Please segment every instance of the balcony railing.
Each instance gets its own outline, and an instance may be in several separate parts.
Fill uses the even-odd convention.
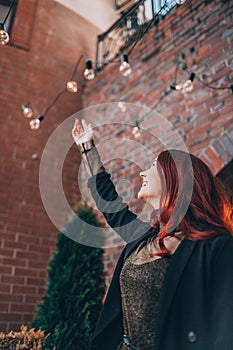
[[[100,71],[103,67],[112,62],[119,59],[120,54],[125,53],[129,54],[135,45],[146,33],[152,25],[157,25],[161,18],[163,18],[176,4],[176,0],[140,0],[132,6],[132,7],[122,14],[121,18],[114,23],[106,32],[98,36],[96,55],[96,71]]]

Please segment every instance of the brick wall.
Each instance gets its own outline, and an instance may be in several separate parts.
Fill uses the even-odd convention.
[[[179,132],[183,139],[189,151],[201,157],[210,167],[215,174],[227,165],[233,157],[233,145],[232,92],[228,90],[217,90],[205,88],[198,80],[194,80],[194,90],[185,96],[176,91],[172,91],[158,104],[162,95],[173,80],[177,59],[185,54],[189,71],[194,71],[198,78],[213,86],[230,86],[232,82],[233,70],[232,41],[233,35],[232,24],[233,4],[229,1],[211,1],[195,0],[187,2],[184,6],[176,7],[155,27],[140,42],[132,52],[129,59],[134,71],[128,79],[121,77],[118,64],[114,63],[98,74],[98,78],[89,85],[85,97],[84,106],[93,106],[93,125],[112,122],[104,128],[96,128],[97,142],[106,141],[106,147],[101,149],[103,159],[120,158],[106,164],[113,176],[115,183],[126,180],[125,186],[120,186],[120,192],[131,198],[128,202],[133,210],[140,213],[142,204],[134,199],[135,190],[132,197],[130,184],[134,184],[137,191],[139,184],[138,175],[140,168],[135,163],[143,160],[145,154],[139,146],[139,142],[156,154],[160,148],[155,138],[151,138],[151,133],[157,134],[157,127],[154,114],[145,116],[141,125],[148,133],[143,132],[142,137],[135,148],[121,143],[116,147],[111,140],[117,137],[125,140],[128,138],[133,139],[130,129],[123,123],[132,123],[141,117],[140,105],[154,109],[172,124],[173,131]],[[109,284],[116,260],[122,248],[110,248],[106,250],[106,262],[107,284]],[[128,104],[126,113],[121,113],[115,101],[123,101],[134,104],[133,110]],[[181,81],[187,79],[187,73],[180,70],[176,79]],[[114,239],[110,234],[108,245],[114,245]],[[128,158],[131,162],[125,162],[124,158]],[[122,124],[112,124],[117,121]]]
[[[0,331],[18,330],[22,323],[26,324],[31,322],[37,303],[42,299],[45,289],[48,262],[55,248],[58,230],[50,221],[44,209],[39,192],[39,171],[40,159],[45,145],[49,137],[59,124],[67,117],[82,108],[81,94],[64,94],[49,112],[38,131],[29,130],[28,121],[21,114],[21,104],[31,102],[37,114],[41,114],[59,92],[65,88],[65,84],[70,78],[75,64],[79,56],[84,53],[90,57],[94,56],[97,29],[77,15],[55,2],[48,0],[20,0],[18,6],[11,38],[11,45],[0,46],[0,83],[1,87],[0,102],[0,123],[1,127],[0,150],[1,155],[0,220]],[[63,170],[63,182],[65,194],[71,206],[75,207],[79,194],[78,189],[75,185],[77,168],[73,164],[79,161],[77,149],[72,147],[66,158]],[[81,80],[81,71],[84,65],[84,60],[80,65],[76,78]],[[33,160],[31,155],[38,154],[38,159]]]

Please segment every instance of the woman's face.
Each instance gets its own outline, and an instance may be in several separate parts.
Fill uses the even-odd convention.
[[[142,200],[151,204],[154,208],[154,209],[158,209],[159,207],[160,198],[162,193],[162,190],[160,178],[157,169],[157,160],[155,159],[152,164],[150,168],[147,170],[140,172],[140,176],[142,177],[142,184],[141,188],[138,193],[138,198]]]

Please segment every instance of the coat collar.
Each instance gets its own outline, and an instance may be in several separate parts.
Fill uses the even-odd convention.
[[[124,263],[125,261],[129,255],[133,252],[133,250],[137,248],[139,244],[153,233],[154,234],[156,234],[157,233],[153,230],[149,230],[148,232],[143,235],[143,236],[136,240],[126,245],[125,249],[123,253],[124,253]]]

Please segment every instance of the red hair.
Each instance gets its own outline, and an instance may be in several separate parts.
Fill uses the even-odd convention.
[[[162,186],[162,193],[160,203],[159,220],[163,227],[159,236],[159,243],[161,250],[160,256],[165,256],[170,253],[164,244],[164,238],[168,236],[173,236],[177,231],[181,231],[186,238],[195,240],[198,239],[204,239],[220,233],[227,233],[233,235],[232,212],[232,207],[224,189],[219,180],[213,176],[207,165],[199,158],[191,154],[178,150],[167,150],[161,152],[157,159],[157,167]]]

